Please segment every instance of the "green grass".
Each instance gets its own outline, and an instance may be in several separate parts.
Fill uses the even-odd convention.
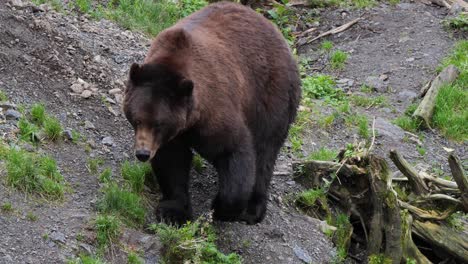
[[[111,168],[105,168],[101,173],[99,176],[99,181],[102,183],[107,183],[111,182],[112,176],[112,172]]]
[[[116,241],[121,233],[120,228],[120,222],[118,218],[114,216],[110,215],[98,215],[96,219],[95,218],[96,237],[98,244],[101,248],[105,247],[112,243]]]
[[[348,54],[340,50],[335,50],[337,51],[332,52],[330,56],[330,60],[331,66],[333,69],[343,69],[348,58]]]
[[[18,122],[19,133],[20,139],[26,141],[30,142],[35,143],[39,141],[38,132],[39,134],[39,127],[38,127],[34,124],[30,122],[26,119],[25,118],[21,118]]]
[[[417,148],[418,153],[422,156],[424,156],[426,153],[426,149],[423,147],[418,145]]]
[[[10,202],[7,202],[3,203],[1,207],[1,211],[4,212],[9,213],[13,211],[14,209],[11,203]]]
[[[296,37],[292,34],[292,30],[290,26],[297,19],[295,15],[294,11],[285,5],[274,4],[272,9],[266,11],[266,12],[271,20],[279,29],[290,46],[294,43]]]
[[[143,224],[145,215],[145,210],[142,204],[141,198],[136,194],[126,190],[122,189],[114,183],[110,183],[107,187],[104,188],[104,194],[98,204],[99,211],[103,213],[112,214],[116,215],[120,217],[124,220],[127,225],[134,226],[138,226]]]
[[[240,256],[234,253],[226,255],[220,252],[217,248],[215,243],[216,239],[216,235],[212,226],[208,222],[199,220],[185,224],[181,228],[177,228],[163,224],[153,224],[149,227],[157,233],[163,246],[162,253],[162,259],[164,263],[203,263],[240,264],[242,260]]]
[[[61,136],[63,131],[63,129],[58,119],[53,117],[47,117],[44,122],[44,131],[46,135],[49,140],[54,141],[58,140]]]
[[[38,216],[31,212],[28,212],[26,215],[26,219],[32,222],[34,222],[38,220]]]
[[[388,104],[387,99],[386,97],[382,95],[375,97],[363,96],[357,95],[353,95],[349,98],[354,105],[363,107],[367,108],[374,107],[380,107],[384,106]]]
[[[144,260],[141,259],[138,255],[138,254],[132,251],[132,252],[129,253],[127,257],[127,263],[130,264],[143,264],[145,263]]]
[[[337,6],[348,7],[363,8],[375,6],[376,2],[375,0],[309,0],[308,2],[311,6],[312,7],[322,7]],[[393,2],[397,0],[389,0]]]
[[[358,122],[358,133],[362,138],[367,139],[370,137],[370,132],[369,128],[368,119],[366,118],[360,118]]]
[[[31,121],[35,123],[36,125],[41,126],[43,125],[46,118],[47,117],[45,107],[43,104],[39,104],[37,103],[33,105],[30,110]]]
[[[330,41],[323,41],[321,44],[320,49],[328,53],[329,52],[333,49],[333,43]]]
[[[151,167],[148,163],[134,162],[125,161],[121,167],[121,172],[122,176],[127,182],[130,186],[130,189],[135,193],[140,193],[143,191],[146,175],[151,174]]]
[[[461,13],[456,17],[449,18],[443,21],[445,26],[451,29],[458,30],[466,32],[468,31],[468,14],[465,14]]]
[[[38,155],[20,150],[10,149],[6,158],[7,184],[27,193],[36,193],[48,199],[59,199],[63,198],[65,190],[64,181],[63,177],[58,170],[56,161],[50,157]]]
[[[454,65],[460,70],[460,74],[455,82],[450,85],[446,85],[440,89],[436,100],[433,118],[432,121],[433,125],[440,130],[443,135],[450,139],[457,141],[466,141],[468,138],[468,115],[468,108],[465,107],[468,103],[468,74],[468,40],[464,40],[458,42],[449,56],[443,61],[442,65],[438,68],[439,72],[444,67],[450,64]]]
[[[454,229],[458,231],[462,231],[467,228],[464,225],[463,219],[465,221],[467,221],[468,219],[468,214],[459,211],[455,213],[454,213],[448,217],[446,221],[449,226]]]
[[[8,97],[4,91],[0,89],[0,102],[3,102],[8,101]]]
[[[89,158],[87,164],[88,162],[87,166],[88,170],[91,174],[97,174],[99,167],[104,164],[104,160],[103,160],[100,158]]]
[[[106,262],[103,262],[100,258],[92,256],[81,254],[80,255],[78,258],[70,260],[67,261],[67,264],[103,264]]]
[[[364,86],[363,84],[360,88],[360,91],[366,93],[372,93],[373,89],[372,87],[364,84]]]

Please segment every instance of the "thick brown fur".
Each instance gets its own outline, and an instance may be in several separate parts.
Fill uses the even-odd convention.
[[[287,136],[290,124],[294,121],[301,94],[297,64],[283,36],[271,22],[247,7],[229,2],[217,2],[181,20],[176,24],[160,33],[155,39],[142,65],[132,64],[124,105],[125,115],[135,129],[136,156],[141,160],[151,159],[151,163],[163,194],[157,214],[162,218],[174,222],[181,223],[191,218],[191,207],[189,195],[189,173],[194,149],[216,167],[219,177],[218,185],[219,191],[213,203],[215,219],[229,221],[245,221],[252,224],[262,221],[266,212],[267,192],[277,155]]]

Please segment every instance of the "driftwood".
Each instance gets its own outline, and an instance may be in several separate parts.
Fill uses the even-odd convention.
[[[451,169],[453,177],[457,184],[461,192],[461,199],[464,209],[465,212],[468,212],[468,181],[463,169],[458,158],[452,154],[451,154],[448,159],[449,165]]]
[[[304,39],[300,39],[297,43],[297,46],[308,44],[323,37],[330,35],[336,34],[342,32],[346,30],[355,24],[363,18],[360,17],[353,20],[338,27],[320,34],[321,35],[319,35],[315,37],[308,37]]]
[[[440,89],[443,85],[448,84],[452,82],[458,77],[459,71],[455,66],[449,65],[432,81],[430,87],[427,91],[423,99],[413,114],[413,116],[418,120],[420,120],[421,124],[427,128],[430,128],[431,119],[434,111],[434,108],[437,95]]]
[[[444,180],[423,171],[419,172],[414,168],[396,151],[392,150],[389,155],[391,159],[406,178],[400,177],[393,181],[385,159],[372,154],[367,151],[361,152],[352,157],[345,157],[342,150],[337,158],[339,162],[319,161],[310,161],[294,162],[293,167],[296,180],[310,188],[325,188],[327,197],[325,203],[353,218],[354,228],[345,232],[357,232],[346,237],[348,244],[350,238],[366,245],[368,254],[382,254],[393,263],[404,263],[410,259],[422,264],[451,260],[455,263],[468,263],[468,239],[463,233],[448,227],[446,223],[453,213],[464,208],[468,186],[468,182],[458,159],[453,154],[449,156],[449,161],[455,182]],[[314,216],[323,219],[329,219],[331,210],[327,209],[328,216],[324,214],[324,210],[315,212]],[[399,191],[406,192],[401,198],[395,190],[394,185],[400,187]],[[323,199],[316,205],[323,204]]]

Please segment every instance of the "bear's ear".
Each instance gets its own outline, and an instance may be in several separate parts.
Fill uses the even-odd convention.
[[[129,74],[129,78],[131,82],[136,83],[138,81],[141,70],[141,66],[137,63],[133,63],[130,68]]]
[[[180,96],[191,96],[192,94],[194,85],[192,81],[184,78],[180,81],[178,86],[177,89],[177,94]]]

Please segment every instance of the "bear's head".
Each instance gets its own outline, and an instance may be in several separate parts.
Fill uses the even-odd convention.
[[[155,155],[159,147],[165,144],[178,135],[187,127],[189,117],[193,107],[193,98],[192,93],[194,85],[192,81],[186,78],[179,72],[178,72],[164,63],[146,63],[140,65],[134,62],[130,69],[123,106],[123,110],[127,119],[134,129],[135,135],[135,154],[138,160],[144,162],[152,159]]]

